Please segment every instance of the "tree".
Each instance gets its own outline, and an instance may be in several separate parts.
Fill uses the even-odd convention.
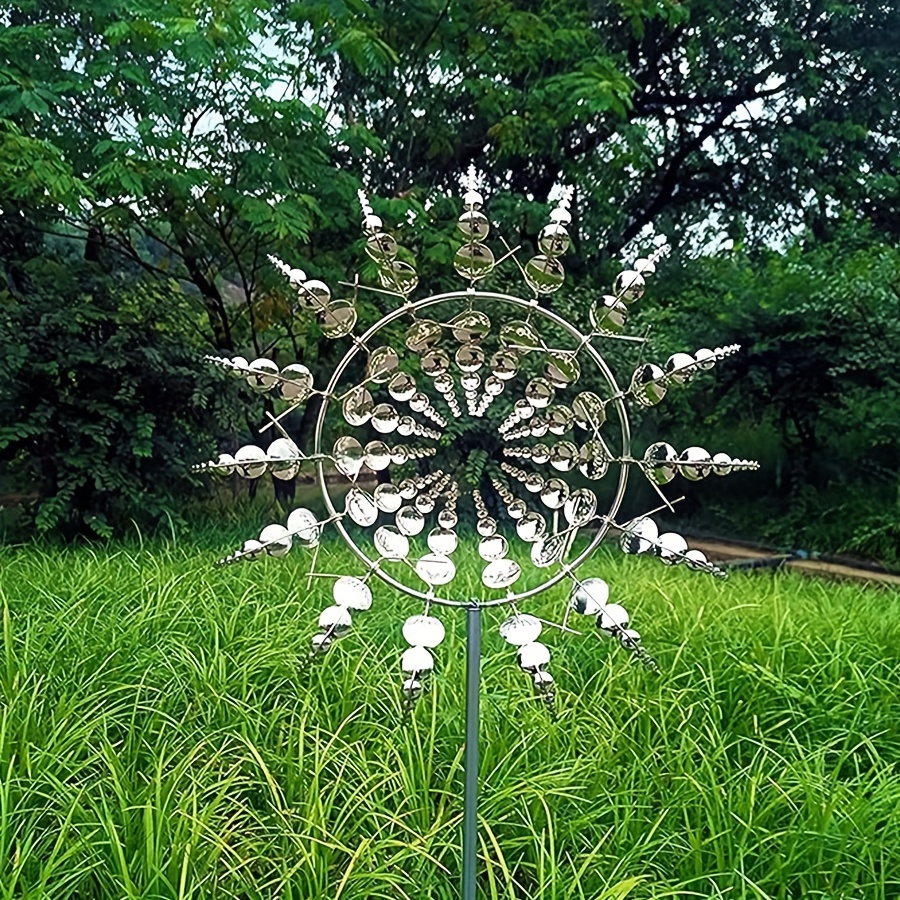
[[[24,4],[11,13],[1,41],[9,62],[1,71],[0,114],[6,117],[5,141],[41,149],[73,183],[65,193],[77,195],[80,205],[58,204],[57,227],[82,235],[92,252],[99,245],[164,278],[179,277],[192,286],[202,304],[211,346],[227,350],[239,343],[261,353],[266,333],[284,310],[272,302],[269,289],[278,282],[265,257],[288,238],[312,252],[324,217],[311,188],[320,182],[351,195],[355,187],[330,169],[320,110],[284,96],[277,83],[286,63],[264,50],[269,25],[253,3],[159,3],[149,7],[124,0],[101,3]],[[49,171],[43,181],[61,191],[62,175]],[[7,188],[6,201],[22,199]],[[15,190],[15,169],[6,175]]]
[[[898,122],[900,8],[879,0],[781,0],[723,5],[709,0],[594,0],[586,5],[547,0],[418,0],[402,4],[341,0],[175,0],[26,1],[0,9],[5,27],[0,36],[0,247],[12,295],[24,293],[27,262],[49,252],[41,235],[61,234],[107,272],[140,270],[166,283],[173,278],[196,303],[181,314],[182,333],[215,349],[301,358],[321,378],[333,367],[335,351],[309,313],[295,314],[287,286],[266,260],[273,252],[341,291],[338,281],[363,261],[355,191],[362,182],[371,189],[376,210],[418,258],[422,287],[440,287],[458,240],[454,230],[460,174],[473,164],[491,196],[491,218],[528,253],[547,210],[547,201],[563,183],[574,186],[574,219],[568,283],[586,295],[608,282],[611,256],[629,256],[654,228],[669,235],[680,252],[698,253],[721,233],[731,237],[754,278],[776,274],[795,285],[797,281],[765,248],[786,247],[797,234],[832,250],[847,220],[870,219],[872,240],[898,238]],[[831,394],[835,375],[826,364],[834,343],[827,312],[833,286],[826,278],[816,295],[818,331],[807,330],[790,294],[771,292],[774,307],[745,323],[776,339],[747,375],[776,390],[765,366],[796,350],[795,365],[814,360],[819,397]],[[814,456],[821,406],[793,409],[784,396],[784,434]],[[373,295],[359,305],[362,323],[381,312],[385,300]],[[700,292],[687,290],[690,301],[703,308]]]
[[[142,528],[183,522],[186,503],[199,486],[190,465],[210,457],[219,434],[229,429],[239,408],[211,375],[196,371],[196,356],[179,335],[171,312],[183,299],[176,285],[106,274],[97,263],[44,257],[23,264],[24,291],[0,291],[0,458],[4,473],[14,477],[21,490],[34,494],[25,503],[26,520],[41,532],[107,534],[129,528],[132,521]]]
[[[864,203],[887,229],[897,230],[886,209],[896,196],[898,112],[894,101],[900,76],[895,49],[900,33],[900,8],[877,0],[719,4],[708,0],[652,3],[602,2],[587,4],[423,0],[412,5],[296,2],[286,8],[299,24],[286,47],[312,54],[318,65],[297,70],[297,91],[314,91],[373,154],[361,159],[368,182],[385,191],[454,187],[459,173],[474,162],[492,187],[544,202],[560,181],[576,185],[577,225],[589,271],[598,251],[614,253],[653,223],[682,238],[686,225],[711,219],[742,237],[777,238],[803,222],[824,230],[842,206]],[[348,166],[361,157],[350,142],[336,160]],[[521,222],[533,238],[535,219]]]

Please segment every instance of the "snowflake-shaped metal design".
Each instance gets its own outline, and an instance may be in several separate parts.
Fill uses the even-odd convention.
[[[502,607],[499,634],[517,649],[518,664],[530,675],[537,694],[552,708],[554,698],[549,648],[539,640],[546,625],[573,632],[570,613],[595,620],[598,634],[613,638],[648,665],[656,667],[622,605],[611,601],[605,580],[581,574],[602,540],[615,527],[625,553],[656,555],[661,561],[720,576],[725,574],[675,532],[661,533],[652,515],[672,505],[661,489],[678,476],[691,481],[757,467],[757,463],[691,446],[679,452],[669,442],[656,441],[634,456],[628,408],[655,406],[671,387],[683,384],[739,349],[738,345],[671,355],[662,365],[642,361],[621,388],[601,351],[604,341],[646,339],[625,334],[630,307],[640,300],[663,252],[660,248],[618,274],[611,292],[592,303],[587,330],[568,320],[540,301],[564,286],[562,257],[569,248],[570,195],[565,191],[538,238],[539,252],[523,265],[508,244],[498,260],[486,242],[491,226],[471,173],[457,227],[464,237],[453,262],[466,287],[414,300],[418,279],[414,266],[399,258],[401,249],[360,191],[366,252],[378,268],[380,285],[341,281],[350,298],[334,299],[328,285],[273,259],[297,293],[299,305],[314,312],[326,337],[351,340],[326,385],[317,388],[307,367],[298,362],[281,368],[269,359],[207,357],[260,391],[280,396],[286,407],[262,427],[279,433],[266,450],[251,444],[199,467],[224,476],[295,478],[306,463],[313,464],[326,511],[323,517],[306,508],[292,510],[285,524],[271,524],[220,563],[284,556],[297,544],[313,551],[309,575],[330,578],[334,603],[322,611],[312,643],[313,655],[325,653],[373,601],[373,577],[423,602],[424,609],[404,621],[403,692],[410,703],[421,694],[444,634],[440,607]],[[326,525],[333,525],[361,563],[361,574],[316,572],[319,542]],[[635,469],[660,493],[661,507],[624,523],[617,520],[630,472]],[[311,454],[303,454],[283,426],[285,417],[317,394],[320,400]],[[571,583],[568,601],[557,624],[521,611],[521,602],[562,581]],[[356,297],[364,289],[394,299],[395,307],[357,337]],[[507,260],[518,267],[528,291],[525,298],[481,289],[479,283]],[[454,587],[458,558],[479,559],[482,588],[476,597]],[[459,528],[460,505],[471,504],[475,528]],[[475,435],[480,451],[464,459],[466,438]]]

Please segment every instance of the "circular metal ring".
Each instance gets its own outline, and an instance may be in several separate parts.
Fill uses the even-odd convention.
[[[536,587],[518,593],[509,591],[504,597],[487,600],[472,598],[457,600],[437,596],[434,591],[424,592],[408,585],[386,572],[359,547],[348,532],[328,492],[324,468],[324,455],[321,443],[328,406],[343,374],[357,353],[367,348],[369,341],[382,329],[399,318],[436,304],[454,300],[462,300],[469,304],[479,301],[507,303],[540,315],[568,333],[589,356],[611,387],[621,430],[622,457],[629,457],[631,437],[627,414],[620,390],[611,369],[587,337],[568,321],[551,310],[539,306],[536,300],[526,300],[502,293],[467,290],[430,296],[401,306],[382,317],[357,339],[335,368],[324,395],[315,425],[314,448],[318,478],[326,508],[343,539],[358,558],[383,581],[402,592],[427,602],[450,607],[487,607],[507,605],[537,594],[553,586],[580,566],[592,554],[608,531],[624,497],[629,467],[625,462],[620,463],[620,473],[615,495],[606,515],[585,549],[572,561],[562,565],[560,571]]]

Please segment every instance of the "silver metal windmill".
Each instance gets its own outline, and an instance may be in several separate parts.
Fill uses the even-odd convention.
[[[279,396],[284,408],[262,427],[280,433],[267,449],[249,445],[199,467],[224,476],[294,478],[307,463],[314,468],[326,511],[324,519],[304,508],[292,510],[285,523],[270,524],[221,563],[288,554],[295,545],[312,549],[311,573],[332,578],[332,604],[320,613],[312,653],[325,654],[372,603],[377,580],[422,602],[422,610],[402,623],[401,688],[410,705],[423,691],[445,632],[440,610],[466,608],[468,666],[463,898],[474,897],[475,816],[479,668],[482,611],[498,608],[498,633],[512,648],[540,698],[552,709],[555,698],[549,648],[539,639],[548,624],[571,632],[571,613],[654,667],[623,605],[610,601],[610,586],[588,568],[594,552],[613,527],[619,530],[621,549],[718,576],[725,574],[675,532],[661,533],[651,513],[623,522],[617,520],[631,473],[635,470],[661,495],[661,509],[672,506],[662,489],[678,475],[691,481],[757,467],[757,463],[691,446],[680,452],[662,440],[634,453],[628,408],[655,406],[668,392],[740,349],[736,346],[673,354],[663,364],[640,363],[622,388],[600,350],[606,341],[644,341],[625,334],[631,306],[641,299],[663,251],[637,259],[590,308],[586,325],[569,321],[541,301],[564,285],[562,258],[569,248],[570,194],[565,191],[538,238],[539,253],[522,264],[508,245],[498,260],[487,243],[491,225],[471,175],[458,224],[463,239],[453,263],[464,284],[458,290],[416,298],[418,273],[360,191],[366,253],[376,266],[379,284],[340,282],[348,296],[336,300],[326,284],[273,259],[297,293],[298,306],[313,311],[325,336],[351,340],[326,384],[317,387],[303,363],[280,367],[268,359],[208,357],[257,390]],[[333,525],[360,563],[359,574],[316,572],[319,540],[326,525]],[[314,394],[321,397],[311,454],[303,455],[284,427],[284,419]],[[569,583],[569,598],[556,624],[523,611],[525,600],[561,582]],[[372,291],[393,301],[393,308],[357,336],[357,292]],[[519,268],[527,290],[524,297],[483,289],[480,283],[504,263]],[[487,443],[486,461],[474,477],[458,455],[459,436],[476,429]],[[480,561],[482,588],[478,596],[461,596],[454,584],[459,557]],[[474,531],[459,526],[463,506],[474,512]],[[403,347],[390,342],[401,328]]]

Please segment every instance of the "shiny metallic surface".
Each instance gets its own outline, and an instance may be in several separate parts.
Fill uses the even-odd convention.
[[[665,485],[675,477],[676,471],[675,463],[678,458],[678,454],[674,447],[666,442],[656,442],[648,447],[643,458],[643,469],[648,479],[659,485]]]
[[[575,584],[571,593],[569,603],[571,608],[582,615],[598,615],[606,605],[609,597],[609,585],[601,578],[589,578]]]
[[[623,606],[609,602],[610,590],[604,579],[576,575],[612,526],[622,528],[621,549],[718,575],[722,572],[673,531],[662,534],[648,514],[621,525],[616,520],[631,467],[641,469],[666,507],[673,507],[661,490],[680,472],[688,481],[755,467],[755,463],[691,447],[680,453],[663,441],[651,445],[641,459],[632,456],[627,404],[651,407],[737,347],[672,354],[663,368],[647,361],[644,351],[609,356],[639,364],[624,392],[597,348],[647,340],[624,332],[632,305],[640,299],[664,252],[657,249],[618,275],[612,290],[589,306],[591,330],[586,333],[553,310],[548,296],[563,286],[566,276],[559,258],[569,249],[574,191],[561,185],[553,188],[556,205],[537,239],[539,254],[524,263],[507,243],[498,258],[485,242],[492,231],[472,170],[464,198],[454,267],[468,287],[414,301],[419,278],[409,250],[398,246],[362,190],[358,193],[368,262],[363,276],[341,284],[353,299],[333,299],[330,286],[272,259],[298,296],[293,311],[317,322],[326,338],[353,337],[323,388],[300,362],[279,370],[269,359],[213,358],[213,362],[270,395],[268,451],[251,446],[197,467],[227,476],[293,478],[307,461],[313,462],[326,509],[321,520],[308,509],[293,510],[284,526],[272,524],[221,563],[288,554],[295,545],[317,547],[324,526],[333,525],[365,568],[363,577],[328,575],[310,570],[306,590],[315,576],[332,578],[333,606],[321,612],[312,651],[320,655],[354,624],[350,614],[370,608],[377,579],[424,602],[424,612],[405,620],[402,692],[408,707],[422,692],[435,663],[431,650],[444,640],[444,626],[431,612],[435,606],[468,609],[463,898],[476,900],[476,845],[477,727],[481,616],[486,606],[510,609],[499,633],[513,646],[537,697],[553,713],[555,688],[541,620],[520,612],[518,603],[567,579],[573,583],[559,628],[579,632],[578,616],[594,616],[600,633],[654,668]],[[316,410],[311,453],[305,435],[294,443],[279,421],[308,397]],[[504,283],[519,270],[535,296],[529,300],[478,288],[479,281],[498,270],[495,283]],[[483,562],[480,585],[453,583],[458,559],[470,558],[473,539]],[[361,310],[389,310],[362,334],[355,334],[358,297]],[[466,523],[455,531],[466,506],[475,506],[477,538]],[[613,469],[619,476],[590,487]],[[570,300],[554,308],[577,312]]]
[[[637,402],[642,406],[649,407],[656,405],[665,397],[667,390],[664,380],[664,371],[658,366],[649,363],[638,366],[633,375],[631,385],[631,392]]]
[[[527,284],[538,294],[545,294],[554,293],[562,287],[565,276],[563,266],[557,259],[543,255],[537,255],[527,262],[524,269],[524,276]]]
[[[452,581],[455,575],[456,568],[454,563],[449,557],[435,553],[430,553],[421,557],[415,564],[415,570],[419,577],[428,584],[434,586],[445,585]]]
[[[639,300],[662,255],[656,251],[624,271],[591,317],[595,332],[584,334],[541,302],[469,287],[420,300],[407,299],[419,280],[415,267],[397,257],[399,249],[366,199],[360,196],[367,251],[377,265],[381,286],[402,298],[349,348],[322,389],[310,458],[315,461],[329,523],[333,523],[372,575],[431,604],[455,606],[472,602],[435,589],[447,584],[461,540],[454,529],[459,491],[451,475],[441,476],[442,449],[454,443],[444,431],[451,418],[482,418],[493,399],[518,387],[518,394],[500,398],[511,411],[499,429],[500,445],[490,468],[504,456],[525,466],[508,485],[491,478],[497,494],[478,514],[479,547],[487,558],[482,580],[486,588],[504,594],[477,601],[485,605],[507,604],[541,591],[572,574],[591,554],[616,518],[630,467],[638,463],[660,487],[670,479],[669,454],[632,459],[625,399],[650,407],[663,400],[667,387],[688,380],[682,375],[710,365],[730,350],[699,351],[688,365],[685,354],[671,356],[665,368],[642,362],[623,392],[592,342],[599,334],[617,338],[627,319],[627,305]],[[541,253],[524,264],[525,281],[538,295],[552,293],[562,285],[565,275],[558,258],[569,249],[572,193],[563,189],[538,240]],[[497,264],[485,242],[491,230],[481,197],[470,185],[458,224],[464,240],[458,252],[458,269],[472,283]],[[531,564],[551,570],[545,580],[518,593],[508,589],[522,575],[518,561],[507,558],[504,533],[510,531],[530,546]],[[698,448],[689,448],[673,463],[687,477],[738,469],[744,462],[696,455]],[[350,434],[338,437],[330,454],[322,449],[325,417],[339,404],[348,425],[381,435],[363,445]],[[650,544],[659,556],[683,558],[669,538],[650,541],[642,530],[653,524],[627,527],[622,539],[632,552],[644,552]],[[390,468],[437,455],[434,465],[422,462],[421,477],[365,488],[363,479],[376,472],[383,483],[397,476]],[[339,513],[332,501],[325,466],[332,465],[351,482]],[[299,463],[282,446],[267,459],[247,461],[276,475]],[[328,286],[314,281],[301,281],[300,288],[319,313],[333,303]],[[583,478],[602,479],[611,468],[618,468],[618,480],[603,491],[604,513],[596,492],[583,486]],[[369,531],[375,547],[374,559],[344,527],[351,522]],[[393,322],[407,320],[400,337],[414,357],[401,356]],[[574,392],[589,366],[591,391]],[[427,591],[408,582],[412,570],[427,584]],[[423,376],[418,389],[410,367],[418,365]],[[493,310],[500,325],[491,339]],[[619,421],[610,429],[605,420],[611,415]],[[367,377],[359,377],[361,353]],[[518,321],[505,313],[518,307]],[[270,370],[253,377],[274,377]],[[358,384],[346,382],[352,371]]]
[[[518,652],[518,661],[521,668],[527,671],[535,672],[540,669],[549,664],[551,656],[549,649],[543,644],[539,642],[533,642],[522,645]]]
[[[502,638],[512,645],[517,646],[525,645],[536,641],[543,629],[541,621],[532,615],[526,614],[515,614],[506,619],[500,626],[499,631]]]
[[[402,634],[407,643],[414,646],[421,646],[432,649],[440,644],[445,638],[445,629],[443,624],[438,618],[428,615],[415,615],[407,619],[402,628]]]
[[[336,605],[359,611],[368,610],[372,604],[372,592],[366,583],[359,579],[351,576],[342,576],[335,581],[333,588],[333,598]]]

